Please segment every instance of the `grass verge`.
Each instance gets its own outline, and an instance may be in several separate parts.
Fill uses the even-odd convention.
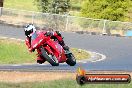
[[[35,11],[39,11],[37,7],[37,5],[35,5],[35,0],[4,0],[4,7],[9,8],[11,8],[23,10]]]
[[[0,64],[12,64],[27,63],[36,63],[36,59],[35,61],[36,55],[35,56],[36,52],[32,53],[28,52],[28,50],[24,43],[25,42],[16,41],[14,40],[0,39]],[[90,57],[90,54],[83,50],[80,50],[76,48],[71,48],[71,50],[75,56],[77,60],[78,59],[85,59]]]
[[[75,80],[68,79],[64,79],[62,80],[58,80],[43,82],[38,82],[28,83],[30,82],[22,83],[0,83],[0,88],[131,88],[132,87],[132,83],[128,84],[89,84],[81,86],[77,84]]]
[[[0,88],[130,88],[132,87],[132,83],[126,84],[86,84],[81,86],[77,84],[76,80],[75,79],[76,73],[59,72],[0,72]],[[96,73],[100,74],[102,73],[102,74],[109,73],[114,73],[112,72],[103,72],[103,73],[99,71],[100,72],[96,72],[96,71],[94,72],[88,72],[91,73]],[[130,71],[129,73],[127,72],[121,72],[122,74],[126,73],[130,74],[131,76],[132,74]],[[116,73],[121,73],[119,72],[113,72]]]
[[[92,56],[89,54],[90,53],[86,51],[81,49],[75,48],[71,48],[70,50],[72,51],[75,56],[77,60],[81,60],[90,58]]]
[[[0,64],[11,64],[26,63],[31,63],[35,62],[35,58],[34,60],[35,56],[36,58],[35,53],[32,54],[28,52],[28,51],[24,43],[19,41],[4,39],[0,39]]]

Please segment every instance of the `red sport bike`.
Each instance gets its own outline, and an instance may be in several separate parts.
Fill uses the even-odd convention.
[[[60,44],[59,44],[57,40],[53,39],[51,39],[51,37],[46,35],[46,31],[45,33],[38,32],[37,34],[36,32],[32,35],[31,39],[31,43],[32,49],[37,49],[38,53],[42,58],[43,56],[43,61],[44,61],[43,64],[46,60],[47,61],[53,66],[58,66],[60,62],[61,63],[62,63],[66,62],[68,65],[73,66],[76,64],[76,60],[73,54],[69,51],[66,52]],[[40,63],[41,65],[42,63],[42,62]]]

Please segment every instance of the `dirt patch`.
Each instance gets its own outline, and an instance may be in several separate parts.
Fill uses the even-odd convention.
[[[0,82],[5,82],[9,83],[7,82],[13,83],[28,82],[37,82],[50,81],[54,80],[67,79],[74,79],[74,81],[76,77],[76,73],[60,72],[19,72],[15,71],[11,72],[1,71],[0,74]],[[130,74],[132,77],[132,72],[116,71],[90,71],[86,73],[91,74]]]
[[[9,82],[13,83],[28,82],[36,82],[49,81],[62,79],[66,79],[69,78],[74,79],[75,77],[75,73],[71,73],[59,72],[0,72],[0,82]]]
[[[31,18],[25,17],[25,16],[21,14],[17,14],[16,16],[10,16],[2,15],[0,18],[0,20],[6,23],[11,24],[18,25],[22,25],[30,23],[32,23],[32,21],[36,22],[38,22],[36,23],[40,25],[45,23],[44,20],[40,19],[41,20],[37,19],[32,19],[32,14],[29,14],[29,17]]]

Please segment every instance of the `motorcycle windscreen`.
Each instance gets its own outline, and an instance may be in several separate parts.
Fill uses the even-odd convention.
[[[32,34],[31,40],[31,44],[33,48],[34,48],[38,47],[42,40],[43,40],[40,35],[39,37],[36,32]]]
[[[32,34],[31,40],[35,40],[37,37],[37,33],[36,32]]]

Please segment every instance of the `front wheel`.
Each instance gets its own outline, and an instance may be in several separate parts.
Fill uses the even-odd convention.
[[[71,53],[70,53],[66,55],[67,59],[66,62],[68,65],[73,66],[76,64],[76,60],[73,54]]]
[[[49,55],[50,59],[46,60],[53,66],[59,66],[59,64],[58,60],[55,55]]]
[[[58,66],[59,64],[58,60],[55,55],[48,55],[44,48],[41,48],[42,55],[46,60],[47,61],[53,66]]]

